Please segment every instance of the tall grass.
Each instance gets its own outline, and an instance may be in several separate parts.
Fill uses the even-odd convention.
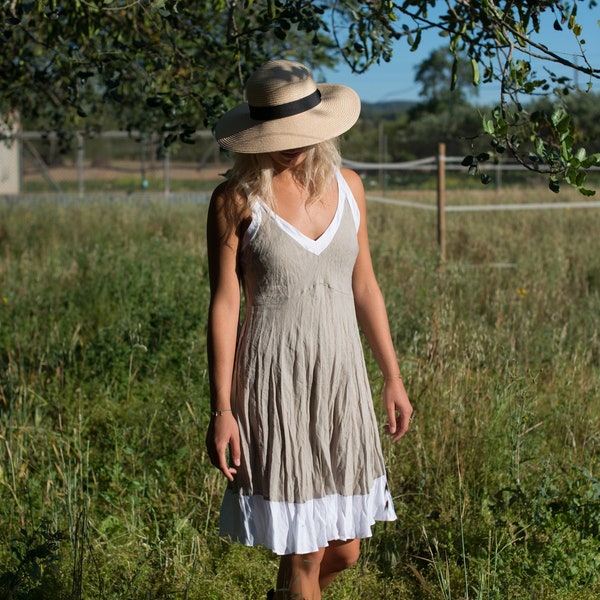
[[[204,235],[205,205],[123,202],[3,204],[0,211],[0,598],[128,599],[149,598],[232,599],[263,598],[274,582],[277,560],[266,551],[243,548],[218,539],[218,511],[224,484],[205,456],[204,435],[209,408],[204,337],[208,297]],[[416,412],[412,431],[395,446],[384,445],[399,521],[375,527],[375,536],[364,543],[361,564],[338,579],[326,598],[497,599],[592,599],[600,595],[600,485],[598,478],[600,371],[600,255],[596,241],[600,214],[594,210],[448,215],[448,264],[438,265],[433,214],[373,204],[369,208],[373,259],[386,299],[403,372]],[[367,359],[376,398],[382,384],[372,357]],[[527,191],[512,190],[504,201],[526,200]]]

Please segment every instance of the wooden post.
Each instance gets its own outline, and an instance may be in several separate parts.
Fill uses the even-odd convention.
[[[169,199],[170,191],[170,153],[168,148],[165,149],[163,166],[164,170],[164,191],[165,199]]]
[[[437,181],[437,190],[438,238],[438,243],[440,251],[440,259],[443,264],[446,259],[446,237],[445,214],[446,201],[445,188],[445,167],[446,159],[445,155],[446,151],[445,143],[438,143],[437,171],[438,176]]]
[[[378,135],[379,157],[379,187],[381,191],[382,195],[384,195],[384,172],[383,168],[384,156],[383,133],[383,121],[380,121],[378,129]]]
[[[78,131],[77,136],[77,161],[78,183],[78,192],[79,198],[84,198],[85,187],[84,180],[85,182],[84,167],[85,153],[84,138],[82,133]]]

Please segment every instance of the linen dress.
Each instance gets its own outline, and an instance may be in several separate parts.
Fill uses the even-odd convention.
[[[233,483],[228,484],[221,510],[221,534],[248,545],[262,545],[280,555],[313,552],[332,541],[370,537],[374,521],[393,521],[396,517],[387,481],[353,299],[352,274],[358,251],[357,232],[360,216],[355,199],[343,176],[337,171],[338,208],[327,230],[316,240],[307,237],[270,210],[259,198],[252,198],[252,221],[241,242],[240,263],[246,303],[246,314],[237,345],[232,392],[232,409],[239,425],[241,441],[241,463]]]

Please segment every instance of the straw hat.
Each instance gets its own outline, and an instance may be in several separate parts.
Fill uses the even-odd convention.
[[[241,153],[256,153],[273,152],[305,147],[339,136],[352,127],[357,120],[360,112],[360,100],[356,92],[347,86],[321,83],[317,85],[309,68],[297,62],[286,60],[275,60],[267,63],[254,72],[247,81],[246,90],[247,101],[226,113],[218,122],[214,132],[219,145],[225,149]]]

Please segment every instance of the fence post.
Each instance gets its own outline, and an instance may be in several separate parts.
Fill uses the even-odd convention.
[[[384,146],[383,137],[384,139],[383,121],[380,121],[378,129],[379,160],[379,185],[382,195],[385,196],[384,185],[384,171],[383,167],[384,159]]]
[[[169,200],[170,192],[170,153],[167,147],[164,152],[164,161],[163,165],[164,171],[164,191],[165,199]]]
[[[85,155],[84,138],[82,133],[78,131],[77,136],[77,161],[78,183],[78,192],[79,198],[83,198],[85,190],[84,189],[84,181],[85,177],[84,172],[84,163]]]
[[[438,216],[437,223],[437,235],[440,252],[440,259],[442,263],[446,261],[446,237],[445,214],[446,201],[445,178],[445,167],[446,159],[445,155],[446,151],[445,143],[438,143],[437,170],[437,212]]]

